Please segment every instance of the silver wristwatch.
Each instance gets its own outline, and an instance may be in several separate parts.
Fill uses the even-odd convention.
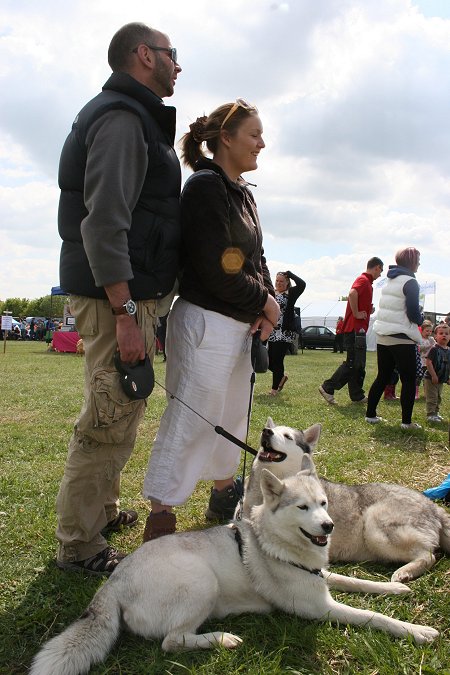
[[[115,315],[120,315],[127,314],[130,316],[134,316],[136,313],[137,307],[135,302],[131,299],[128,299],[122,306],[118,307],[112,307],[112,313]]]

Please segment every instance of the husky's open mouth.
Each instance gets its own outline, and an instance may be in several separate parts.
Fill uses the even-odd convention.
[[[269,442],[262,440],[261,443],[261,448],[258,453],[258,459],[263,462],[280,462],[285,460],[287,456],[286,454],[282,452],[276,451],[271,447]]]
[[[328,541],[328,539],[327,535],[314,536],[309,533],[302,528],[300,527],[301,532],[315,545],[320,546],[322,547],[327,545]]]

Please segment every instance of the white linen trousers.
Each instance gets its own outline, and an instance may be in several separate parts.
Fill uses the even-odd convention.
[[[167,361],[166,386],[169,392],[174,394],[214,425],[219,425],[241,440],[245,440],[252,374],[250,325],[208,310],[178,298],[169,314],[166,342]],[[152,450],[144,482],[143,497],[171,507],[183,504],[193,492],[198,480],[223,480],[233,476],[239,465],[241,452],[238,447],[216,433],[212,427],[168,393],[168,405],[161,419],[160,425]]]

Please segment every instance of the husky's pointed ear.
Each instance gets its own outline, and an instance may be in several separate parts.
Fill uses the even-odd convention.
[[[275,428],[276,425],[275,424],[271,417],[269,416],[267,419],[266,423],[265,428],[271,428],[269,429]]]
[[[299,473],[303,475],[309,475],[317,478],[317,475],[314,463],[310,455],[308,454],[303,454],[301,464],[301,469]]]
[[[312,451],[316,446],[320,437],[322,427],[320,423],[316,423],[307,429],[303,431],[304,439],[308,444]]]
[[[261,472],[260,485],[264,500],[272,510],[277,506],[284,488],[284,483],[277,478],[272,472],[264,468]]]

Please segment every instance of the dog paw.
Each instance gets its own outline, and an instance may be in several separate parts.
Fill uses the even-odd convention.
[[[238,647],[243,642],[241,638],[237,636],[230,633],[221,633],[221,637],[218,641],[222,646],[228,649],[232,649]]]
[[[389,587],[390,593],[391,593],[395,595],[400,594],[407,594],[412,592],[410,587],[406,585],[395,580],[393,580],[389,583]]]
[[[391,582],[406,583],[414,579],[415,577],[407,571],[405,570],[400,569],[393,573],[391,577]]]
[[[431,642],[435,640],[439,636],[439,632],[435,629],[429,626],[413,625],[414,630],[411,631],[416,644],[422,644]]]

